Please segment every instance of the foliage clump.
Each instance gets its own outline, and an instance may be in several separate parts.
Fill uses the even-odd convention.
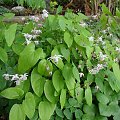
[[[112,118],[115,120],[119,120],[120,110],[119,102],[120,98],[120,75],[119,77],[120,71],[119,65],[120,55],[120,36],[118,31],[120,31],[120,24],[116,20],[116,16],[115,18],[103,4],[103,12],[99,20],[96,21],[96,23],[90,20],[86,16],[81,13],[75,14],[70,11],[66,12],[64,16],[59,15],[60,9],[58,9],[56,15],[47,15],[48,13],[43,14],[43,20],[42,25],[38,18],[33,18],[27,23],[23,26],[17,24],[7,25],[0,21],[1,30],[0,43],[0,69],[0,83],[1,81],[0,88],[0,101],[5,100],[0,108],[5,108],[8,112],[10,109],[9,116],[9,120],[24,120],[27,118],[31,120],[35,120],[39,119],[44,120],[54,119],[58,120],[67,119],[74,120],[72,119],[81,120],[105,120]],[[116,13],[117,18],[120,18],[120,12],[118,9]],[[10,14],[5,15],[1,17],[1,21],[6,17],[10,17]]]

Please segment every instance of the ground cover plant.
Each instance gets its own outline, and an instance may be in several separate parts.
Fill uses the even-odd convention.
[[[26,25],[12,24],[5,24],[2,19],[14,17],[14,15],[9,13],[2,16],[0,16],[0,64],[0,115],[4,116],[3,113],[9,114],[7,119],[12,120],[50,120],[69,120],[107,120],[111,119],[115,120],[119,120],[120,116],[120,70],[119,66],[120,54],[120,24],[118,20],[120,19],[120,11],[116,9],[116,18],[111,14],[104,4],[102,6],[102,14],[97,21],[95,15],[93,21],[81,13],[75,14],[68,10],[64,16],[59,15],[61,9],[59,8],[56,15],[51,15],[44,9],[41,22],[38,17],[32,16]]]

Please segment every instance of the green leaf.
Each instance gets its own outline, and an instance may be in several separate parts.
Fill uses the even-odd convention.
[[[49,120],[52,114],[53,114],[56,107],[56,105],[47,101],[43,101],[41,102],[40,102],[39,106],[38,110],[39,108],[39,115],[41,120]],[[45,114],[46,114],[46,115],[45,116]]]
[[[4,90],[0,93],[0,95],[8,99],[18,99],[22,97],[24,93],[24,91],[22,89],[14,87],[10,87],[12,88],[8,88]]]
[[[80,120],[83,114],[83,113],[80,109],[76,109],[75,112],[75,118],[79,120]]]
[[[11,109],[9,115],[9,120],[25,120],[25,114],[24,114],[22,106],[18,104],[14,104]]]
[[[3,13],[4,19],[11,19],[16,15],[13,13],[5,13],[4,15]]]
[[[114,73],[109,70],[108,71],[107,69],[106,74],[108,77],[108,79],[106,79],[109,83],[109,84],[114,92],[114,89],[117,93],[118,91],[119,93],[120,87],[119,81],[117,81],[115,76]]]
[[[102,9],[103,13],[108,15],[112,15],[112,14],[108,9],[105,4],[102,4]]]
[[[68,120],[71,120],[69,119],[73,120],[72,119],[72,114],[69,109],[65,109],[64,112],[64,114]]]
[[[8,57],[7,53],[4,49],[0,47],[0,59],[5,63],[7,63],[8,59]]]
[[[75,80],[72,76],[70,79],[65,79],[65,82],[71,96],[74,97],[75,84]]]
[[[115,120],[119,120],[120,116],[120,108],[116,113],[113,118]]]
[[[17,24],[14,24],[10,25],[10,27],[6,30],[5,31],[5,38],[7,43],[9,47],[11,46],[15,38],[16,31],[17,27]]]
[[[96,106],[93,104],[90,106],[85,104],[83,107],[84,114],[85,113],[89,115],[95,116],[95,114],[97,110]]]
[[[103,86],[104,78],[104,74],[101,70],[98,75],[97,73],[95,76],[95,80],[96,84],[99,88],[102,93],[104,90],[104,84]]]
[[[32,29],[33,31],[34,26],[32,22],[28,22],[30,23],[28,25],[27,23],[23,29],[22,33],[31,33]]]
[[[59,16],[59,25],[62,31],[63,30],[64,31],[66,27],[65,20],[65,18],[63,16]]]
[[[88,19],[88,16],[85,15],[80,12],[78,14],[79,18],[78,16],[80,22],[82,20]]]
[[[108,120],[107,117],[105,117],[98,115],[100,116],[96,116],[95,119],[96,120]]]
[[[34,97],[32,93],[28,92],[29,93],[26,93],[25,99],[22,104],[23,106],[24,111],[28,118],[31,119],[33,116],[35,112],[35,101]]]
[[[57,8],[57,10],[56,14],[62,13],[62,11],[63,7],[59,5]]]
[[[106,23],[107,25],[108,20],[107,22],[107,16],[104,14],[102,14],[100,18],[100,21],[101,25],[100,23],[101,27],[103,27],[104,30]]]
[[[80,77],[79,72],[77,68],[74,63],[72,63],[73,65],[73,69],[72,70],[74,77],[75,79],[76,77],[77,82],[80,82]]]
[[[66,89],[62,89],[61,91],[60,100],[61,108],[62,110],[65,104],[66,98]]]
[[[91,59],[93,50],[94,50],[93,47],[89,46],[86,47],[86,52],[88,59]]]
[[[39,49],[35,50],[35,45],[32,43],[27,46],[25,48],[20,54],[20,56],[18,62],[18,68],[19,72],[24,73],[25,72],[35,65],[41,57],[44,57],[42,55],[44,54],[41,54],[41,50],[42,52],[41,48],[37,48]]]
[[[106,96],[102,93],[98,92],[96,95],[97,100],[101,103],[103,104],[107,104],[109,101],[108,97]]]
[[[88,87],[87,88],[85,91],[85,98],[88,105],[91,106],[92,104],[92,94],[91,89],[92,88]]]
[[[78,102],[81,103],[83,99],[84,92],[83,88],[81,88],[79,83],[78,83],[75,88],[75,95]]]
[[[25,94],[26,93],[29,91],[29,90],[31,86],[30,87],[30,83],[29,79],[26,80],[21,82],[20,85],[16,86],[17,87],[23,90]]]
[[[83,114],[82,119],[83,120],[95,120],[94,116],[89,114]]]
[[[59,70],[56,70],[53,75],[52,78],[53,85],[57,92],[58,92],[62,89],[64,88],[64,80],[62,75]]]
[[[80,46],[85,47],[90,45],[90,43],[86,36],[85,36],[82,34],[78,35],[75,35],[74,38],[75,42]]]
[[[31,83],[33,91],[34,91],[37,96],[41,97],[42,93],[43,95],[44,88],[45,78],[44,78],[38,73],[37,68],[34,68],[31,75]]]
[[[73,39],[70,33],[66,31],[64,34],[64,40],[68,47],[72,47],[71,46],[73,42]]]
[[[120,72],[119,65],[117,63],[113,63],[112,68],[113,66],[113,71],[116,78],[120,85]]]
[[[120,10],[119,12],[118,8],[116,8],[116,14],[120,19]]]
[[[50,102],[55,103],[56,101],[56,97],[54,95],[55,90],[53,85],[52,81],[48,80],[48,82],[47,80],[44,86],[44,92],[46,97]]]
[[[42,59],[38,64],[38,73],[39,71],[40,75],[45,76],[51,76],[52,70],[53,72],[53,67],[51,62],[45,59]]]
[[[72,77],[73,77],[72,69],[72,65],[68,63],[64,65],[66,66],[63,67],[62,73],[65,80],[70,79]]]
[[[74,98],[69,98],[68,101],[70,105],[70,106],[74,107],[78,106],[78,101]]]
[[[20,55],[20,53],[24,50],[24,46],[23,45],[19,43],[16,43],[12,45],[12,48],[14,52],[18,55]]]
[[[56,113],[59,117],[64,118],[64,116],[62,110],[57,107],[56,108]]]
[[[60,47],[61,52],[64,57],[67,61],[68,62],[70,63],[70,53],[69,49],[66,49],[66,48],[62,46],[63,47]]]
[[[111,111],[107,105],[100,103],[99,102],[99,107],[100,115],[110,117],[111,115]]]
[[[109,111],[110,110],[112,115],[114,116],[120,109],[119,104],[118,106],[118,102],[119,101],[115,102],[114,101],[110,103],[108,107],[109,107]]]

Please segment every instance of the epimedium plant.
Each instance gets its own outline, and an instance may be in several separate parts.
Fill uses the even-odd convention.
[[[0,95],[1,99],[9,99],[9,101],[13,101],[10,106],[9,119],[12,120],[23,120],[27,119],[34,120],[40,119],[43,120],[56,119],[60,120],[64,119],[89,120],[108,120],[111,116],[115,120],[119,120],[120,110],[119,102],[120,98],[120,82],[119,55],[120,51],[119,40],[119,33],[114,32],[120,30],[120,26],[116,19],[116,18],[120,18],[120,11],[117,9],[116,17],[112,16],[106,7],[102,4],[103,12],[96,24],[96,28],[92,25],[91,21],[86,24],[84,20],[88,21],[88,17],[80,13],[75,14],[70,11],[66,12],[64,16],[58,14],[54,15],[48,15],[48,12],[44,10],[42,17],[45,21],[41,23],[40,18],[32,17],[30,21],[22,27],[17,24],[6,25],[1,21],[1,34],[0,38],[1,42],[0,52],[1,72],[0,70],[1,78]],[[0,19],[4,19],[5,15]],[[60,12],[58,8],[57,13]]]

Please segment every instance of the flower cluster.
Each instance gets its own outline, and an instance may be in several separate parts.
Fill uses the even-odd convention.
[[[107,57],[108,59],[107,55],[105,55],[101,52],[100,52],[100,56],[99,57],[100,61],[104,61]]]
[[[94,41],[94,37],[92,36],[88,38],[90,42],[91,41]]]
[[[48,17],[48,13],[47,10],[44,9],[42,12],[43,12],[42,17],[44,19]]]
[[[80,26],[85,27],[87,27],[87,24],[84,22],[80,22]]]
[[[105,41],[103,41],[102,35],[100,38],[99,36],[97,41],[103,45],[105,45]]]
[[[31,43],[32,42],[34,42],[37,46],[39,43],[39,41],[35,41],[35,39],[39,36],[39,34],[43,32],[40,30],[36,30],[36,28],[35,28],[30,32],[33,34],[23,33],[23,34],[25,38],[26,42],[27,45]],[[33,39],[34,41],[32,41]]]
[[[50,57],[49,56],[48,60],[52,60],[57,64],[58,64],[58,60],[61,59],[62,59],[63,56],[61,55],[55,55]]]
[[[104,68],[104,65],[102,64],[98,64],[98,65],[93,68],[94,69],[89,70],[90,74],[97,74],[100,70]]]
[[[30,15],[29,20],[31,20],[35,22],[39,22],[40,20],[41,19],[37,16],[31,16]]]
[[[36,39],[39,35],[34,35],[26,33],[23,33],[24,37],[25,37],[26,43],[27,45],[31,43],[32,42],[34,42],[36,45],[39,44],[39,41],[32,41],[32,39]]]
[[[15,81],[16,85],[21,85],[19,84],[25,80],[27,80],[28,74],[26,72],[25,74],[21,75],[23,74],[19,75],[17,74],[13,75],[7,74],[3,74],[4,79],[7,80]]]

